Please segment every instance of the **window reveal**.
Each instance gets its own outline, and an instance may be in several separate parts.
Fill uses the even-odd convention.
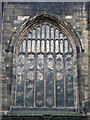
[[[70,43],[68,39],[62,31],[60,31],[58,27],[48,23],[43,23],[39,25],[30,30],[27,34],[22,40],[22,42],[19,48],[19,51],[17,65],[17,72],[16,91],[16,106],[19,107],[25,107],[40,108],[38,107],[47,108],[54,108],[52,107],[57,108],[65,107],[63,108],[70,107],[74,107],[73,78],[73,60],[72,54],[73,56],[73,51]]]

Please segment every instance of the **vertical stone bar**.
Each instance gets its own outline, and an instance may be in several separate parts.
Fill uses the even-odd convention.
[[[23,45],[21,41],[21,54],[23,51]]]
[[[2,35],[1,37],[2,29],[2,2],[0,2],[0,70],[1,68],[0,73],[1,78],[0,83],[0,111],[2,111]],[[0,120],[2,119],[1,116],[2,116],[1,113],[3,112],[0,112]]]
[[[65,41],[63,37],[63,59],[64,71],[64,108],[66,108],[66,74],[65,61]]]
[[[35,44],[35,73],[34,86],[34,104],[33,106],[35,109],[36,105],[36,86],[37,74],[36,75],[37,71],[37,30],[36,32],[36,36],[35,41],[36,39]]]
[[[54,29],[54,57],[53,55],[54,59],[54,108],[56,108],[56,60],[55,47],[55,41],[56,43],[55,38],[55,27]]]
[[[34,83],[34,99],[33,106],[35,109],[36,105],[36,53],[34,57],[35,57],[35,69],[34,73],[35,71],[34,76],[35,74]]]
[[[41,29],[41,25],[40,27],[40,52],[42,52],[42,44],[41,33],[42,35]]]
[[[28,39],[26,35],[25,41],[26,39],[26,45],[25,58],[25,72],[24,85],[24,107],[26,107],[26,86],[27,74],[27,67],[28,59],[27,54],[27,50],[28,44],[27,46],[28,42]]]
[[[54,53],[54,108],[56,108],[56,55]]]
[[[59,53],[60,51],[60,37],[59,39]]]
[[[45,46],[44,51],[44,108],[46,108],[46,55],[47,57],[46,50],[46,24],[45,26],[45,40],[44,38],[45,42],[45,44],[44,48]]]
[[[51,27],[49,27],[49,52],[51,52]]]

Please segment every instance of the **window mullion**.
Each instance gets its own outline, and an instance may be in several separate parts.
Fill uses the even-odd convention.
[[[70,52],[69,50],[70,44],[68,40],[68,42],[68,54]]]
[[[44,49],[44,108],[46,108],[46,71],[47,67],[46,69],[47,64],[46,66],[47,60],[46,47],[46,24],[45,26],[45,39],[44,37],[45,41],[45,42],[44,46],[45,44]]]
[[[23,53],[23,42],[21,42],[21,53]]]
[[[59,43],[58,41],[59,47],[58,45],[59,49],[59,54],[61,52],[60,49],[60,34],[59,36],[59,41],[58,39]]]
[[[35,74],[34,85],[34,105],[33,105],[35,109],[36,105],[36,85],[37,73],[36,75],[37,69],[36,71],[37,67],[37,53],[35,53],[35,72],[34,70]]]
[[[26,38],[26,45],[25,58],[25,68],[24,81],[24,107],[26,107],[26,86],[27,74],[27,69],[28,59],[27,54],[27,50],[28,44],[27,46],[28,42],[28,38],[26,36],[25,40]]]
[[[34,85],[34,105],[33,105],[35,109],[36,105],[36,86],[37,74],[37,30],[36,32],[35,45],[35,72],[34,70],[35,74]]]
[[[63,73],[64,71],[64,108],[66,108],[66,73],[65,60],[65,41],[63,36],[63,64],[64,68]]]
[[[54,31],[54,56],[53,54],[54,60],[54,108],[56,108],[56,59],[55,46],[55,28]],[[58,46],[57,45],[57,47],[58,47]]]
[[[40,53],[42,50],[42,41],[41,36],[42,32],[41,29],[41,25],[40,27]]]

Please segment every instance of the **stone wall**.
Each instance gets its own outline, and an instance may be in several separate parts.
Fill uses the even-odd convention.
[[[90,38],[90,1],[88,4],[88,37]],[[89,60],[88,64],[89,66],[88,73],[90,73],[90,52],[88,52],[88,59],[89,57],[88,62]],[[89,97],[89,101],[90,99],[90,74],[88,74],[89,86],[89,96],[88,94]],[[90,51],[90,40],[89,38],[88,41],[88,47],[89,45],[88,51]]]
[[[0,1],[0,118],[1,120],[2,108],[2,62],[1,64],[2,59],[1,54],[2,56],[2,46],[1,39],[1,35],[2,21],[2,5]]]
[[[74,29],[79,37],[82,47],[83,51],[80,56],[80,58],[77,63],[78,67],[80,65],[79,72],[78,70],[79,75],[77,76],[76,76],[79,82],[80,92],[80,103],[82,107],[86,101],[88,101],[90,95],[89,94],[89,86],[90,80],[89,82],[90,75],[88,75],[89,71],[90,64],[88,64],[90,57],[88,50],[89,50],[89,47],[88,47],[90,43],[89,41],[88,30],[88,17],[89,11],[88,13],[89,8],[88,5],[90,5],[89,3],[73,3],[75,2],[69,3],[63,3],[65,2],[57,3],[53,2],[49,3],[38,3],[40,2],[30,3],[19,3],[21,2],[15,3],[6,2],[2,4],[3,10],[3,16],[2,35],[2,89],[3,87],[2,96],[2,101],[3,107],[2,107],[4,112],[10,110],[10,106],[13,106],[14,100],[13,91],[14,93],[15,86],[13,86],[13,82],[14,83],[16,78],[15,77],[13,73],[14,72],[13,68],[14,64],[12,56],[14,57],[14,54],[12,54],[12,49],[11,52],[6,52],[7,47],[10,42],[12,34],[15,34],[15,30],[20,26],[25,19],[31,18],[37,15],[39,15],[45,13],[52,14],[50,15],[56,16],[60,19],[61,19],[71,24]]]

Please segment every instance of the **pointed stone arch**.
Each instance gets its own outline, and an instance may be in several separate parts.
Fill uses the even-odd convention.
[[[78,36],[76,32],[70,24],[65,21],[64,21],[61,19],[59,19],[55,16],[54,16],[47,14],[41,14],[43,15],[34,16],[36,17],[27,19],[20,24],[20,25],[13,34],[8,45],[6,49],[7,52],[12,52],[13,54],[13,64],[16,65],[17,57],[17,51],[21,42],[21,40],[28,31],[28,30],[34,26],[43,22],[48,22],[55,25],[56,26],[62,31],[63,31],[70,41],[71,44],[73,49],[73,55],[74,71],[74,98],[75,100],[74,101],[75,109],[80,109],[80,96],[79,91],[80,87],[79,85],[78,87],[79,83],[78,71],[80,71],[80,66],[78,64],[79,62],[78,61],[80,60],[80,56],[83,50],[82,47],[81,43]],[[13,98],[13,102],[11,106],[14,106],[14,100]],[[15,86],[15,81],[14,84],[13,86]],[[17,69],[13,67],[15,70]]]

